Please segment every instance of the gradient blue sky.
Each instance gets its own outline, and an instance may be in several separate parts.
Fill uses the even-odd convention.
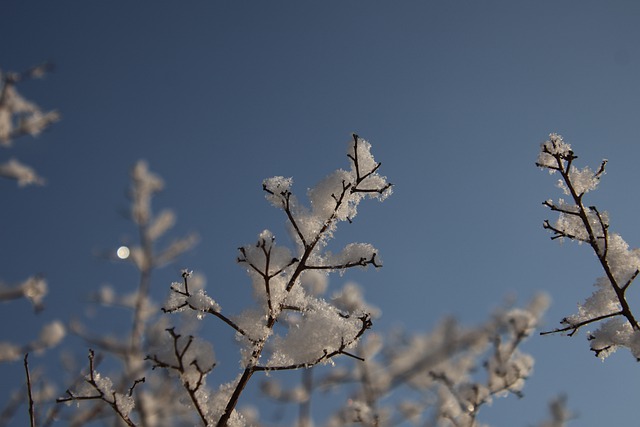
[[[588,247],[552,242],[540,224],[552,216],[540,203],[559,194],[554,179],[533,166],[540,144],[550,132],[560,132],[573,145],[582,163],[597,166],[603,157],[609,158],[608,173],[592,201],[611,213],[612,225],[634,248],[640,239],[637,214],[640,148],[640,3],[633,1],[408,1],[152,2],[44,1],[3,0],[0,16],[0,69],[18,71],[50,59],[57,67],[46,80],[23,83],[21,93],[46,109],[59,108],[64,119],[38,138],[24,138],[0,154],[33,165],[48,181],[47,187],[18,189],[13,182],[1,181],[0,279],[15,283],[34,273],[45,274],[51,289],[45,312],[35,317],[25,301],[0,305],[0,339],[29,340],[47,319],[84,318],[86,296],[106,282],[123,291],[136,285],[134,269],[95,258],[95,252],[135,239],[136,231],[122,216],[130,166],[142,157],[166,180],[166,191],[154,201],[157,208],[173,207],[179,216],[174,236],[196,230],[202,239],[196,249],[154,275],[154,295],[161,299],[183,265],[206,274],[210,292],[230,313],[247,306],[238,295],[248,285],[241,267],[234,265],[237,247],[254,241],[264,227],[280,232],[285,218],[262,199],[261,179],[275,175],[292,176],[300,194],[334,169],[348,165],[344,149],[352,131],[371,141],[382,171],[395,185],[395,194],[382,204],[366,203],[354,224],[341,228],[339,242],[366,241],[378,247],[386,266],[379,271],[361,271],[349,277],[365,287],[367,298],[384,312],[374,326],[382,331],[399,324],[416,331],[431,328],[443,315],[452,314],[469,323],[483,319],[508,296],[515,295],[521,303],[541,289],[554,299],[544,325],[550,330],[592,292],[592,284],[600,272]],[[535,373],[525,386],[526,399],[499,400],[482,412],[481,420],[496,426],[528,426],[545,417],[547,400],[566,392],[578,426],[637,424],[639,365],[623,350],[602,363],[592,355],[582,333],[575,337],[533,337],[525,347],[536,359]],[[0,376],[16,383],[22,380],[18,363],[0,366]],[[71,337],[65,342],[81,355],[85,348]],[[232,335],[214,348],[222,354]],[[7,383],[3,379],[0,402],[6,397]],[[33,365],[45,364],[44,358],[34,358]],[[333,287],[345,279],[335,276]]]

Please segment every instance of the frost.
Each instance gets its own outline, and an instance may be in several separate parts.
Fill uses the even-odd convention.
[[[637,350],[637,339],[629,323],[623,317],[618,317],[602,322],[597,330],[589,334],[590,346],[597,356],[603,360],[615,352],[619,347],[624,346],[633,347]]]
[[[191,308],[200,312],[198,315],[198,319],[201,319],[203,314],[210,311],[221,312],[221,307],[211,297],[207,295],[205,291],[199,288],[196,292],[187,297],[185,301]]]
[[[329,218],[333,213],[337,205],[339,200],[342,202],[336,214],[337,220],[342,220],[355,217],[357,210],[357,205],[361,198],[361,195],[352,194],[350,185],[353,185],[354,177],[346,171],[342,170],[338,170],[328,176],[313,188],[309,190],[308,194],[313,210],[313,215],[319,218]]]
[[[265,230],[259,234],[257,243],[253,245],[246,245],[240,249],[242,257],[238,260],[247,264],[256,272],[270,276],[282,271],[293,263],[293,257],[289,249],[275,244],[275,238],[269,230]]]
[[[170,328],[169,334],[165,333],[155,344],[153,351],[154,355],[152,359],[158,364],[172,367],[180,372],[181,379],[184,383],[189,384],[193,387],[202,381],[205,374],[212,370],[216,363],[215,353],[212,345],[208,342],[200,338],[192,336],[183,336],[175,333],[174,328]]]
[[[357,266],[365,267],[369,264],[375,264],[377,267],[382,265],[380,258],[377,255],[377,251],[371,244],[363,243],[350,243],[338,254],[334,255],[328,252],[325,257],[326,258],[325,263],[328,265],[332,265],[343,269],[348,267]]]
[[[221,310],[220,306],[201,289],[200,289],[190,296],[186,298],[186,302],[194,309],[203,312],[207,312],[211,310],[218,312]]]
[[[382,201],[392,194],[392,188],[387,181],[387,178],[378,174],[377,170],[380,164],[376,162],[371,152],[371,144],[367,141],[355,135],[356,144],[349,143],[348,154],[352,161],[352,166],[351,173],[361,180],[358,188],[361,190],[376,190],[374,191],[365,193],[372,197]]]
[[[615,293],[608,279],[604,278],[599,278],[594,285],[598,288],[584,303],[579,305],[577,314],[567,317],[564,322],[570,325],[577,325],[582,322],[605,315],[611,314],[620,311],[620,306]]]
[[[317,300],[315,304],[302,314],[301,322],[295,327],[290,329],[285,337],[275,337],[273,344],[273,355],[267,366],[284,366],[296,364],[314,363],[325,355],[340,351],[343,345],[350,347],[349,343],[353,343],[362,328],[362,321],[356,317],[345,317],[330,304],[323,300]]]
[[[547,167],[551,173],[558,167],[557,161],[554,157],[554,155],[558,155],[563,158],[567,158],[573,155],[570,144],[564,142],[563,137],[555,133],[551,133],[548,140],[541,144],[541,149],[536,164],[540,167]]]
[[[124,417],[128,417],[135,406],[135,401],[133,397],[119,393],[115,393],[114,398],[115,404],[118,410],[122,415]]]
[[[572,183],[577,194],[580,195],[596,189],[599,182],[599,177],[588,167],[583,168],[582,170],[572,167],[569,173],[569,177]],[[565,194],[569,194],[564,187]]]
[[[188,296],[184,288],[184,283],[174,282],[171,285],[171,291],[166,302],[164,306],[164,310],[168,312],[178,312],[185,311],[188,306],[187,300]]]
[[[293,179],[280,176],[270,178],[263,180],[263,187],[266,192],[266,198],[274,207],[281,208],[285,207],[291,194],[291,188],[293,183]]]
[[[92,381],[95,383],[95,388],[103,394],[109,396],[111,396],[113,392],[113,384],[111,379],[107,376],[103,376],[98,372],[93,371],[93,374],[87,374],[84,379],[89,382]]]
[[[248,309],[238,316],[235,316],[233,319],[238,326],[246,332],[246,338],[254,341],[258,341],[264,339],[270,335],[271,331],[266,326],[267,316],[265,312],[259,309]]]

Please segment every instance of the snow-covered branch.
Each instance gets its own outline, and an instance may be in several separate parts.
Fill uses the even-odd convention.
[[[561,178],[558,184],[565,194],[571,197],[571,203],[560,199],[557,203],[549,200],[542,203],[551,210],[560,213],[555,225],[546,220],[542,226],[553,233],[552,239],[568,239],[589,244],[595,254],[604,273],[604,277],[598,279],[594,285],[598,288],[584,303],[579,305],[579,313],[564,318],[561,322],[564,326],[542,334],[565,332],[572,336],[581,327],[597,323],[601,326],[596,331],[589,333],[590,346],[597,356],[605,358],[619,347],[627,347],[640,361],[640,326],[630,306],[626,293],[640,272],[640,253],[636,250],[630,250],[628,245],[619,234],[610,232],[609,219],[608,214],[591,205],[586,205],[583,200],[586,193],[595,189],[605,172],[606,159],[595,172],[587,167],[581,170],[572,165],[577,157],[569,144],[565,142],[560,135],[551,134],[549,139],[542,144],[536,165],[553,173],[559,173]]]
[[[362,311],[346,312],[329,302],[306,293],[301,285],[303,276],[314,271],[327,272],[371,265],[381,267],[376,250],[370,244],[350,244],[337,256],[324,249],[341,221],[352,221],[356,214],[359,203],[366,197],[382,200],[391,193],[391,185],[378,172],[380,165],[371,155],[369,143],[354,135],[347,152],[351,165],[350,171],[337,170],[308,192],[310,207],[303,206],[292,192],[293,179],[278,177],[266,179],[263,186],[267,200],[285,213],[296,246],[295,250],[277,245],[273,235],[268,229],[260,233],[256,244],[242,246],[239,250],[238,262],[245,266],[252,281],[258,305],[235,318],[222,315],[220,306],[203,291],[193,292],[189,290],[188,275],[184,276],[184,283],[172,283],[170,297],[163,310],[169,313],[191,310],[197,312],[200,319],[205,313],[217,317],[235,330],[243,343],[243,373],[235,384],[216,425],[225,426],[230,422],[242,391],[255,372],[301,369],[328,362],[339,355],[362,359],[350,351],[371,324],[371,315]],[[285,335],[275,329],[276,323],[286,328]],[[260,365],[260,359],[268,361]]]
[[[66,393],[67,397],[57,399],[57,403],[69,403],[74,401],[101,400],[108,404],[115,412],[119,418],[129,426],[134,427],[137,425],[130,419],[130,414],[135,405],[135,401],[132,396],[135,387],[140,383],[144,382],[145,378],[136,379],[130,387],[127,393],[121,393],[114,391],[113,384],[110,378],[102,375],[94,369],[94,360],[95,356],[93,350],[89,350],[89,373],[85,376],[83,385],[78,390],[74,391],[67,389]]]

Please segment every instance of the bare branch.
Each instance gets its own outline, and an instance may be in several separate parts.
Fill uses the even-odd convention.
[[[34,403],[33,399],[31,379],[28,364],[28,353],[26,353],[24,357],[24,366],[26,374],[26,378],[28,397],[28,406],[30,422],[30,427],[35,427],[36,423],[35,420]]]

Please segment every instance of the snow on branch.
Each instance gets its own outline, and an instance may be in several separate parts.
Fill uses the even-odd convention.
[[[192,402],[197,413],[205,425],[209,425],[210,419],[207,403],[209,392],[206,388],[206,375],[212,371],[216,364],[212,346],[208,343],[192,336],[185,337],[175,332],[175,328],[168,328],[167,331],[171,339],[171,344],[166,343],[162,346],[158,346],[158,353],[146,357],[153,362],[153,368],[162,368],[177,372],[183,386]]]
[[[551,134],[549,139],[542,144],[536,165],[553,173],[560,173],[560,178],[558,185],[564,193],[572,199],[568,202],[562,199],[557,202],[547,200],[542,204],[560,215],[554,224],[544,220],[543,227],[552,233],[552,239],[568,239],[588,244],[594,252],[604,273],[604,277],[598,279],[594,285],[598,288],[584,303],[579,305],[578,313],[564,318],[561,322],[564,326],[541,334],[559,333],[563,332],[571,336],[584,326],[599,323],[599,328],[588,335],[591,349],[598,357],[605,358],[620,347],[627,347],[636,358],[640,361],[640,325],[631,309],[626,293],[640,272],[640,253],[637,249],[631,250],[619,234],[610,232],[609,215],[595,206],[585,204],[584,197],[587,192],[594,190],[604,174],[607,160],[603,160],[596,172],[587,167],[579,171],[572,163],[578,158],[569,145],[558,134]]]
[[[245,266],[253,286],[256,306],[233,318],[222,315],[220,306],[202,290],[195,292],[189,289],[188,273],[183,273],[183,283],[172,283],[170,296],[163,310],[167,313],[190,311],[198,313],[198,319],[210,314],[220,319],[234,330],[242,345],[242,357],[243,372],[236,382],[224,389],[226,402],[222,407],[217,425],[222,426],[238,417],[235,407],[244,388],[255,372],[301,369],[332,361],[335,356],[342,355],[359,360],[363,359],[351,351],[364,333],[371,325],[371,315],[354,305],[352,310],[342,310],[332,303],[307,293],[301,283],[312,279],[314,272],[327,272],[371,265],[378,267],[382,266],[377,251],[370,244],[352,243],[336,256],[325,250],[326,244],[342,221],[351,222],[356,215],[359,203],[366,197],[383,200],[392,193],[392,185],[378,173],[381,164],[375,161],[370,151],[371,145],[354,134],[346,153],[351,165],[350,170],[337,170],[307,192],[311,206],[304,206],[294,194],[292,178],[278,176],[264,180],[262,186],[267,200],[274,206],[284,211],[295,246],[294,250],[276,244],[275,236],[268,230],[261,231],[256,243],[239,247],[238,264]],[[223,395],[219,391],[215,401],[220,402]],[[207,426],[208,415],[201,418]],[[159,366],[166,367],[152,358]]]
[[[347,171],[340,169],[328,176],[308,192],[311,208],[302,207],[298,200],[293,194],[291,190],[293,182],[292,178],[276,177],[266,179],[263,183],[263,188],[266,193],[266,198],[275,206],[284,210],[290,223],[294,236],[304,248],[314,247],[320,242],[330,238],[339,221],[352,221],[357,213],[357,206],[366,196],[382,200],[392,194],[392,184],[388,182],[386,178],[378,173],[381,163],[376,162],[371,152],[371,144],[354,134],[347,153],[351,163],[351,169]]]
[[[203,289],[199,289],[194,292],[189,291],[188,280],[191,276],[192,272],[185,269],[182,274],[183,279],[183,283],[176,282],[172,283],[170,295],[165,305],[161,310],[165,313],[173,313],[184,312],[187,308],[197,313],[198,319],[203,319],[205,314],[209,314],[218,318],[242,335],[247,336],[246,332],[232,320],[221,313],[221,309],[220,305],[207,295]]]
[[[144,382],[145,378],[135,380],[126,394],[121,393],[114,391],[114,386],[112,380],[108,377],[102,375],[94,369],[94,361],[95,355],[92,349],[89,352],[89,372],[84,378],[84,383],[75,392],[67,388],[66,397],[57,398],[57,403],[65,403],[78,402],[90,400],[99,400],[104,402],[110,406],[121,420],[127,425],[131,427],[135,427],[134,423],[130,418],[130,414],[134,407],[135,401],[132,396],[135,387],[140,383]]]
[[[263,383],[262,390],[272,399],[300,404],[301,410],[312,399],[314,390],[324,392],[339,387],[347,390],[345,404],[330,417],[326,425],[338,426],[359,423],[366,426],[388,426],[405,424],[439,426],[449,425],[475,427],[480,425],[477,421],[479,410],[497,398],[509,395],[522,396],[524,383],[533,370],[533,358],[521,351],[521,345],[536,329],[548,304],[548,297],[540,293],[522,308],[507,307],[499,309],[487,320],[469,327],[462,327],[452,318],[445,319],[431,331],[409,334],[405,331],[397,331],[385,337],[379,334],[368,334],[362,345],[355,350],[355,355],[364,359],[362,363],[354,360],[353,366],[324,371],[314,368],[313,380],[308,379],[312,374],[305,375],[304,385],[288,390],[269,379]]]

